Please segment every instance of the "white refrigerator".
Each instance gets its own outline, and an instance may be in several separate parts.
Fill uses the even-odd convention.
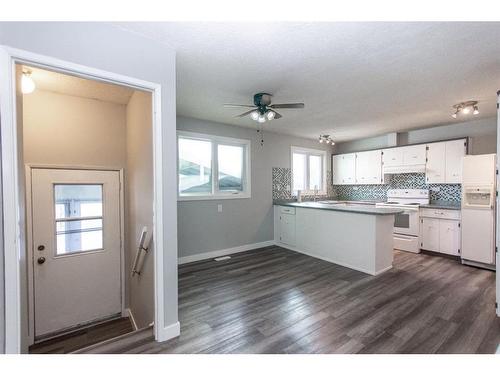
[[[468,155],[463,158],[462,205],[462,216],[461,220],[462,236],[461,257],[463,263],[490,268],[494,268],[495,262],[495,218],[496,196],[496,154],[489,154],[485,155]]]

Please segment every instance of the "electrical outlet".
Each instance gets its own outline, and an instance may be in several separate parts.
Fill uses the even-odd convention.
[[[217,207],[218,212],[221,213],[222,211],[222,204],[218,204]]]

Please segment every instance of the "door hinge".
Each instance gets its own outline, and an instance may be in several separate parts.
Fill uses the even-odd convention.
[[[498,247],[496,245],[495,250],[495,252],[498,253]]]
[[[495,302],[495,308],[498,308],[498,304],[499,303]]]
[[[426,162],[428,162],[428,158],[426,158]]]
[[[461,227],[461,223],[459,221],[458,225],[459,229]]]
[[[426,150],[429,150],[429,146],[426,146]]]
[[[423,246],[423,243],[421,243],[421,246]]]
[[[458,251],[459,255],[461,252],[459,248]]]
[[[384,152],[382,150],[381,155],[384,155]]]

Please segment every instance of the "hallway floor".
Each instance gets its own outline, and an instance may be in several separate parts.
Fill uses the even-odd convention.
[[[129,319],[130,318],[119,318],[76,331],[65,335],[36,344],[32,345],[29,350],[29,354],[62,354],[69,353],[106,340],[134,331],[133,328]]]

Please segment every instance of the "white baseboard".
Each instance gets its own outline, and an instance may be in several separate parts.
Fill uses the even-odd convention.
[[[155,339],[157,342],[161,342],[169,340],[176,337],[180,335],[180,324],[177,320],[177,322],[168,326],[161,328],[156,331],[156,335]]]
[[[137,332],[138,328],[136,321],[132,312],[130,308],[126,308],[123,315],[125,317],[129,317],[130,321],[135,332],[136,330]]]
[[[181,257],[178,260],[178,264],[182,264],[194,262],[218,257],[237,253],[256,249],[275,245],[275,240],[267,241],[239,246],[225,249],[212,251],[198,254],[189,256]]]

